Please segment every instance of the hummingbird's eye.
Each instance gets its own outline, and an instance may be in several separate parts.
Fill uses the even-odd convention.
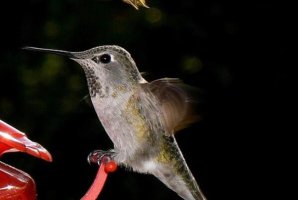
[[[97,63],[101,62],[102,63],[106,64],[110,62],[111,60],[111,56],[108,54],[102,54],[104,55],[93,57],[95,58],[92,58],[93,61]]]

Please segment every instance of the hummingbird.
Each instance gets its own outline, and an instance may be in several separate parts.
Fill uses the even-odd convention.
[[[112,45],[104,45],[95,47],[85,51],[78,52],[30,47],[24,47],[23,49],[55,54],[68,57],[78,63],[84,70],[92,103],[94,108],[101,123],[114,145],[114,149],[106,151],[96,150],[89,155],[89,161],[94,162],[98,161],[105,156],[109,156],[119,165],[140,173],[152,174],[172,190],[185,200],[206,200],[189,168],[177,143],[175,137],[175,133],[196,120],[196,116],[193,112],[192,106],[194,102],[187,91],[186,86],[180,79],[174,78],[163,78],[148,82],[143,78],[129,52],[120,46]]]

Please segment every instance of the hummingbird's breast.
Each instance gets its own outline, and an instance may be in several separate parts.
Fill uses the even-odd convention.
[[[132,89],[132,91],[123,93],[116,95],[112,95],[108,97],[99,99],[93,98],[92,97],[92,101],[98,116],[105,130],[114,144],[115,150],[118,151],[119,155],[118,161],[123,162],[128,162],[128,160],[132,160],[137,159],[137,155],[141,155],[147,157],[152,155],[147,152],[152,152],[155,146],[157,148],[156,142],[159,141],[157,137],[161,137],[155,132],[160,131],[156,128],[161,126],[153,124],[159,124],[157,120],[150,120],[151,117],[147,117],[148,110],[145,109],[142,101],[138,97]],[[148,151],[149,147],[152,150]]]

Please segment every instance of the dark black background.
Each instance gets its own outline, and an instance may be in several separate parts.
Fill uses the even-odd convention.
[[[29,138],[40,143],[50,151],[54,159],[53,163],[48,163],[23,154],[7,154],[0,159],[25,171],[36,180],[39,200],[62,199],[78,199],[86,192],[96,173],[96,167],[88,165],[86,158],[93,149],[112,149],[112,144],[99,122],[92,106],[84,98],[88,93],[84,73],[77,64],[65,58],[23,51],[19,48],[26,46],[34,46],[78,51],[105,44],[117,44],[127,49],[132,55],[141,71],[147,72],[145,76],[148,80],[164,77],[179,77],[187,83],[198,87],[202,92],[200,110],[202,120],[176,135],[178,142],[193,173],[208,199],[266,199],[270,196],[279,197],[280,186],[288,185],[279,179],[285,177],[286,172],[277,166],[288,164],[286,160],[293,148],[290,141],[290,129],[293,98],[295,74],[290,70],[296,67],[296,61],[292,60],[291,46],[294,26],[291,5],[269,2],[233,2],[186,0],[153,0],[147,2],[151,9],[142,8],[138,11],[118,0],[63,0],[25,0],[7,2],[1,6],[0,109],[0,118],[28,134]],[[156,179],[148,175],[141,175],[121,169],[110,176],[100,199],[157,199],[170,200],[181,199]]]

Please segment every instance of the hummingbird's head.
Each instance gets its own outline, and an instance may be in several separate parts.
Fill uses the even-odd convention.
[[[46,49],[31,47],[26,47],[23,49],[45,52],[54,54],[59,55],[66,56],[75,61],[82,66],[85,72],[90,92],[91,98],[97,95],[104,96],[107,91],[112,91],[118,88],[128,88],[137,84],[144,80],[138,70],[134,61],[128,52],[123,48],[118,46],[112,45],[107,45],[105,46],[99,46],[85,51],[77,52],[73,52],[58,50]]]

